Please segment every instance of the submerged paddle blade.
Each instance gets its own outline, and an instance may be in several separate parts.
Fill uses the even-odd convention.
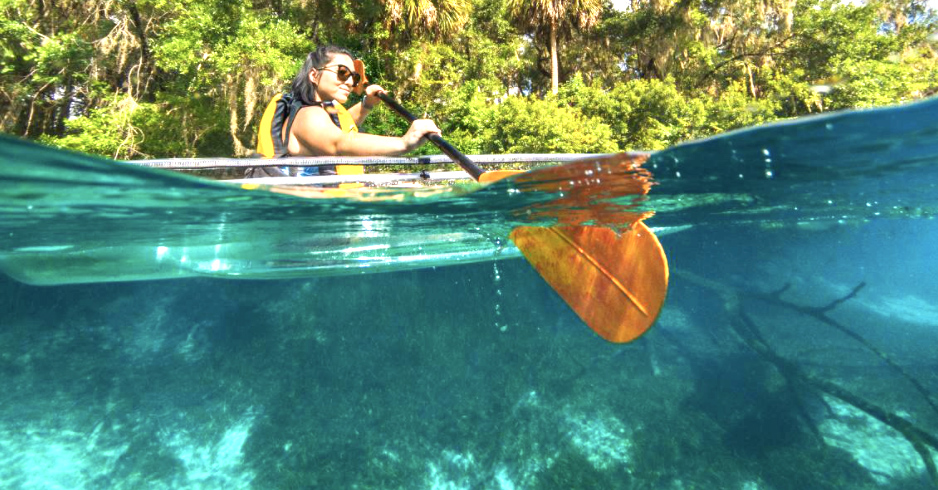
[[[667,291],[669,271],[666,256],[656,236],[642,222],[636,222],[627,232],[617,235],[612,229],[591,226],[521,227],[515,229],[509,237],[538,272],[588,326],[605,339],[612,342],[629,342],[637,338],[650,328],[662,308]]]

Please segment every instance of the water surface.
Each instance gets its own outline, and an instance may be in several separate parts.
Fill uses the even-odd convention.
[[[514,181],[481,190],[469,185],[445,196],[415,203],[319,202],[177,178],[3,141],[0,260],[6,270],[45,287],[0,277],[0,485],[4,488],[384,489],[657,488],[772,489],[933,488],[921,452],[936,460],[930,440],[938,435],[938,318],[936,273],[938,156],[938,100],[895,108],[845,113],[743,131],[654,153],[645,164],[655,180],[647,199],[603,190],[584,173],[574,187],[590,186],[589,203],[620,213],[655,211],[645,223],[657,229],[671,262],[671,288],[662,316],[649,333],[631,345],[610,345],[591,332],[505,241],[511,227],[532,223],[524,209],[549,209],[570,189],[523,193]],[[388,273],[336,275],[368,253]],[[293,278],[237,281],[225,280],[235,271],[282,273]],[[351,238],[386,248],[349,252]],[[907,428],[905,435],[870,416],[871,411]]]

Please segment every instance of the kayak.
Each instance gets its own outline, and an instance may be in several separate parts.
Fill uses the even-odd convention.
[[[216,181],[50,148],[7,137],[0,137],[0,159],[3,178],[10,184],[0,188],[0,270],[16,280],[35,285],[47,285],[205,277],[241,279],[274,279],[397,271],[514,258],[525,255],[552,286],[578,301],[590,301],[580,291],[597,291],[583,282],[583,267],[610,288],[610,296],[630,304],[626,275],[642,282],[641,275],[628,273],[629,262],[613,255],[603,264],[597,261],[599,249],[615,255],[620,236],[645,237],[658,253],[660,245],[652,232],[639,222],[651,214],[644,201],[652,180],[642,164],[648,155],[627,153],[595,157],[523,172],[489,173],[488,182],[458,181],[449,184],[415,187],[317,187]],[[639,308],[652,322],[665,297],[662,291],[655,307]],[[666,275],[666,261],[660,251],[657,273]],[[606,309],[605,315],[616,315],[616,309]],[[581,231],[594,228],[598,235]]]
[[[0,168],[7,183],[0,190],[2,228],[0,236],[0,270],[18,280],[37,285],[176,278],[196,276],[259,279],[370,273],[504,259],[521,255],[508,241],[511,230],[520,225],[581,224],[585,222],[622,228],[641,216],[643,196],[635,193],[632,155],[612,156],[547,167],[488,184],[465,181],[426,187],[361,187],[352,189],[235,183],[231,184],[54,149],[0,135]],[[588,176],[599,182],[601,174],[609,177],[600,185],[582,186]]]
[[[53,149],[0,135],[0,174],[7,184],[0,187],[0,270],[23,282],[40,285],[194,277],[261,279],[365,273],[434,267],[524,256],[593,329],[605,338],[620,341],[634,338],[635,331],[621,337],[590,324],[590,312],[617,312],[621,305],[632,305],[646,321],[655,317],[667,287],[667,263],[660,244],[636,248],[656,252],[645,255],[630,247],[630,240],[672,230],[721,224],[780,228],[821,229],[887,218],[933,218],[936,214],[934,186],[938,158],[935,117],[938,98],[897,107],[834,113],[741,130],[647,154],[597,156],[483,182],[457,181],[445,185],[351,189],[298,187],[290,184],[225,183]],[[597,286],[609,295],[599,303],[585,295]],[[655,229],[646,228],[643,221],[655,211]],[[653,278],[640,275],[647,264],[655,264]]]

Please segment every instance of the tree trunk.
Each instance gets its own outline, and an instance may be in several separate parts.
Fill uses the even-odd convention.
[[[229,130],[232,140],[235,156],[240,157],[249,156],[251,152],[240,140],[238,134],[238,80],[229,74],[226,81],[226,89],[228,97],[229,115]]]
[[[128,2],[125,6],[129,14],[134,27],[135,32],[140,42],[142,60],[144,65],[149,65],[150,55],[147,35],[146,37],[145,27],[143,23],[138,10],[134,2]]]
[[[556,21],[552,21],[550,31],[551,68],[551,84],[552,94],[557,95],[559,88],[559,72],[558,61],[557,38],[557,25]]]

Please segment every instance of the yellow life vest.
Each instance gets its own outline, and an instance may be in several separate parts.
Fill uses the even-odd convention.
[[[287,148],[289,140],[290,129],[297,113],[304,105],[291,94],[278,94],[269,102],[261,119],[258,132],[257,153],[266,158],[275,158],[289,155]],[[345,107],[333,101],[328,101],[321,104],[336,125],[345,133],[359,132],[354,119]],[[364,165],[336,165],[337,175],[356,175],[364,173]]]

